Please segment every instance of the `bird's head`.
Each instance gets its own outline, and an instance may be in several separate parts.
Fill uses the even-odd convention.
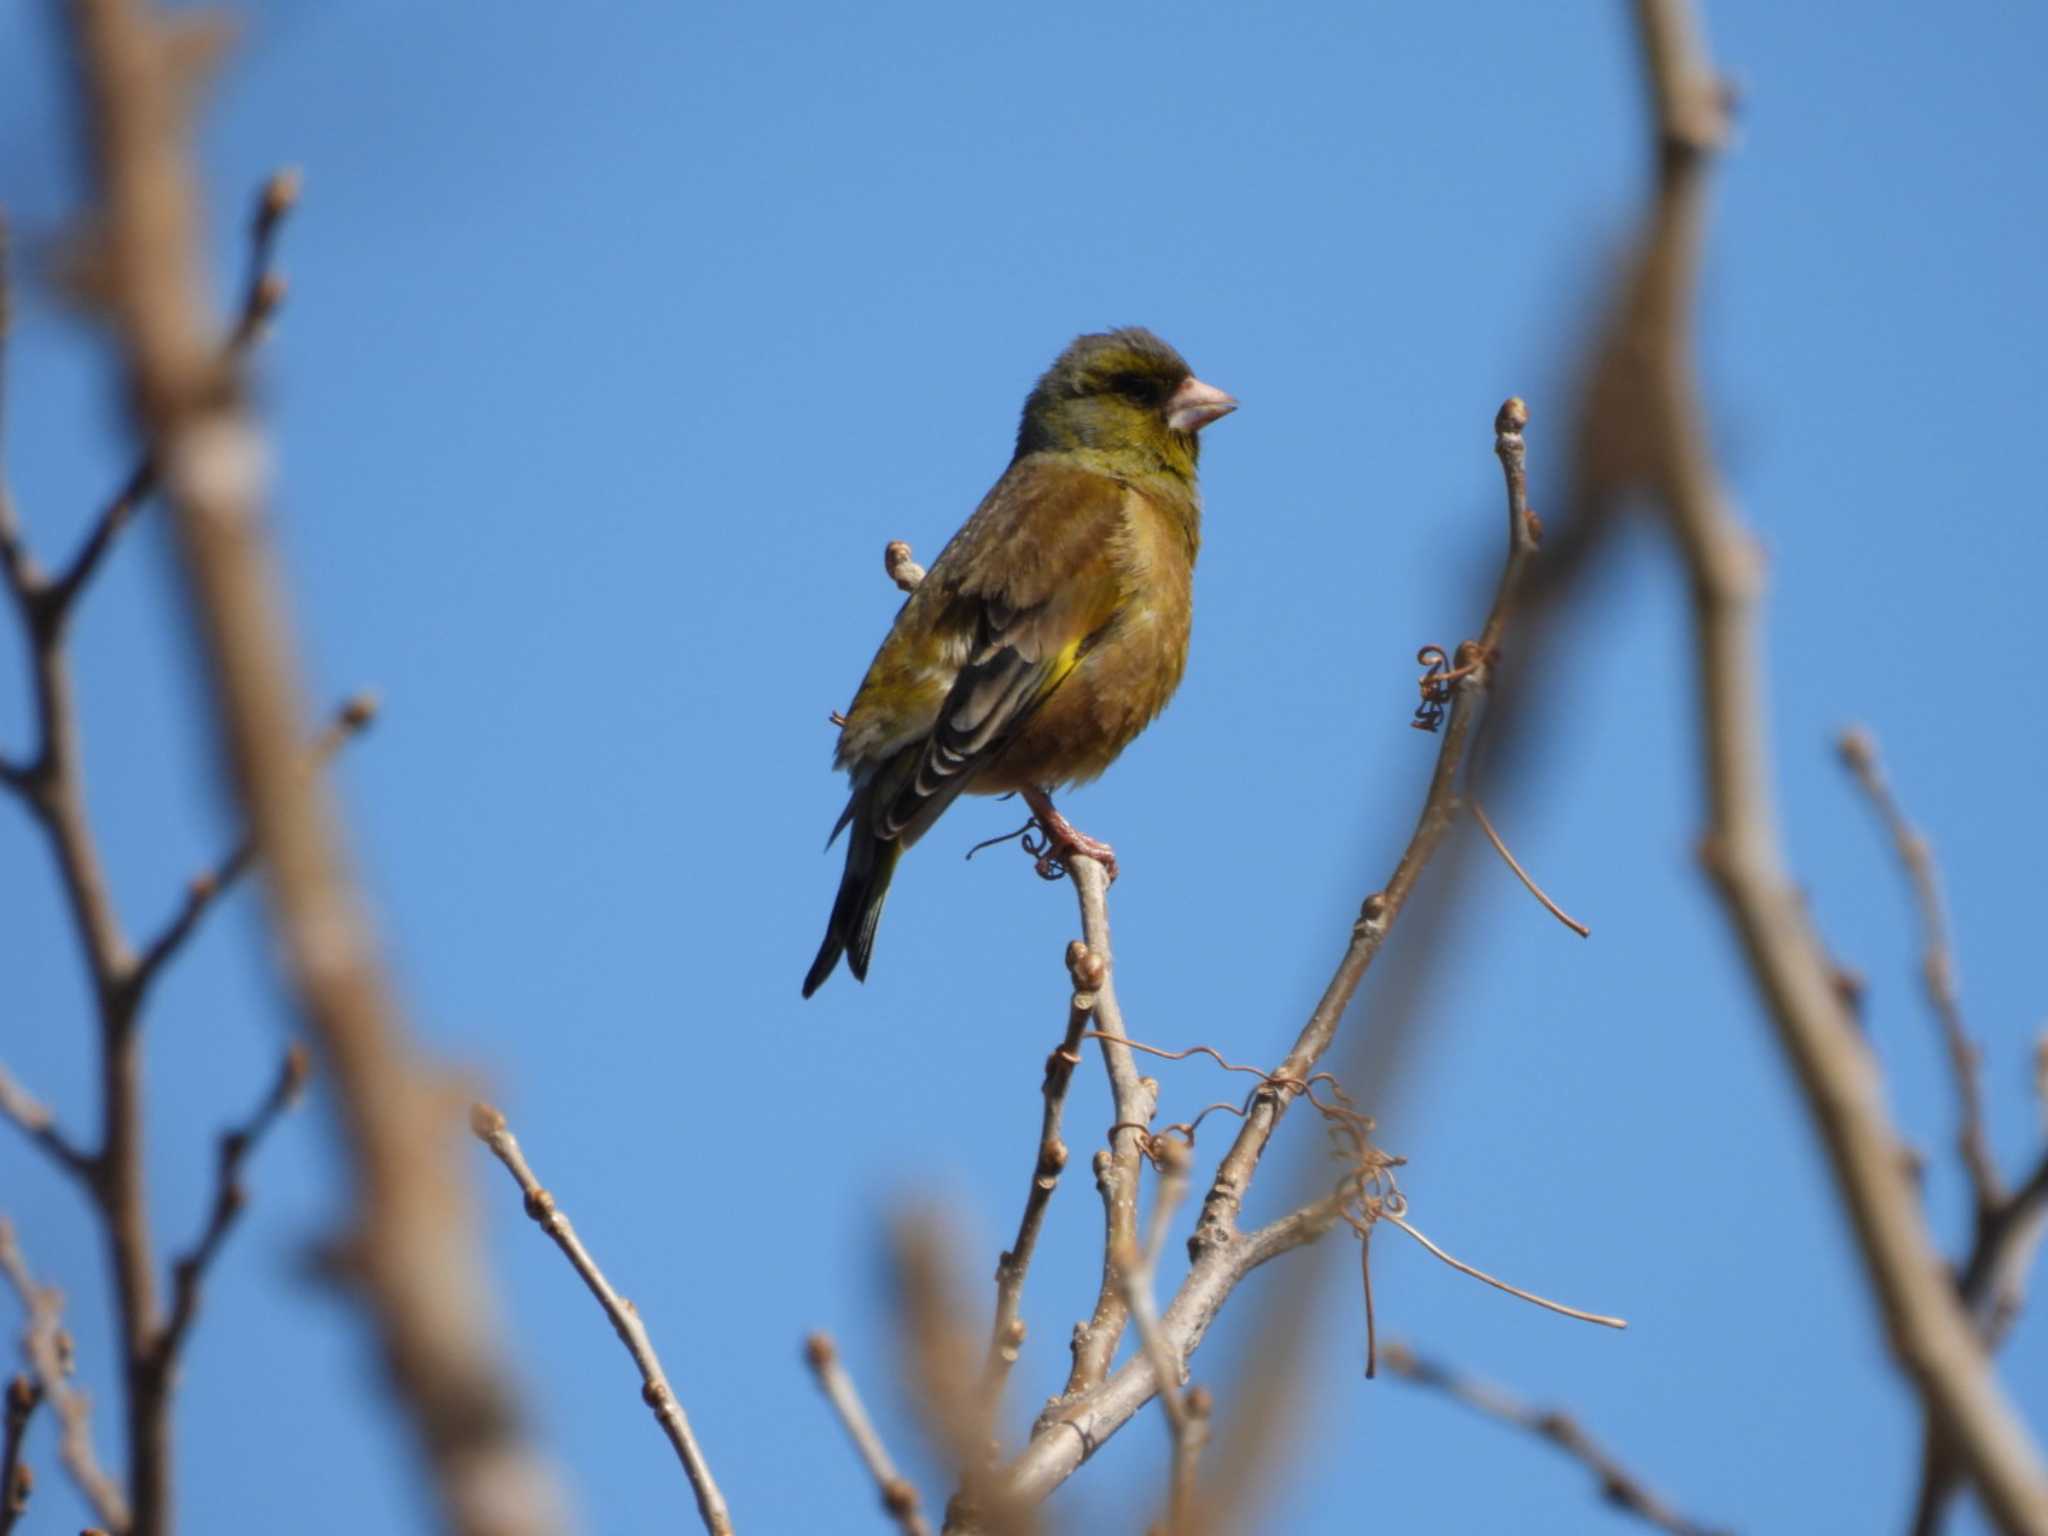
[[[1198,454],[1198,432],[1238,406],[1233,397],[1198,379],[1177,351],[1147,329],[1131,327],[1077,337],[1038,381],[1024,406],[1016,453],[1086,449],[1137,460],[1192,478]]]

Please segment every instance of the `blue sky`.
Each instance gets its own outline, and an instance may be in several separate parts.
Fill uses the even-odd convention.
[[[1118,847],[1119,990],[1140,1038],[1277,1060],[1407,833],[1433,744],[1408,728],[1415,648],[1474,630],[1501,523],[1491,413],[1523,393],[1538,478],[1559,465],[1574,346],[1647,187],[1636,57],[1623,6],[965,7],[402,5],[255,8],[205,124],[206,168],[226,294],[248,195],[274,165],[301,165],[307,191],[282,246],[292,295],[260,370],[280,471],[276,514],[322,696],[374,686],[386,713],[336,772],[419,1031],[503,1102],[537,1167],[650,1325],[745,1530],[882,1530],[869,1489],[799,1364],[806,1330],[833,1329],[902,1456],[930,1474],[892,1379],[879,1235],[903,1200],[953,1209],[976,1298],[1017,1215],[1038,1114],[1038,1069],[1062,1022],[1073,903],[1008,849],[956,856],[1015,821],[1008,806],[963,802],[903,866],[867,983],[797,998],[837,877],[830,728],[894,609],[878,556],[895,536],[932,555],[1003,466],[1024,390],[1074,332],[1147,323],[1245,405],[1209,435],[1194,655],[1177,704],[1070,813]],[[1722,0],[1709,27],[1745,106],[1719,188],[1701,334],[1720,450],[1769,554],[1772,723],[1790,852],[1833,949],[1870,979],[1868,1021],[1947,1242],[1965,1223],[1942,1060],[1918,997],[1905,894],[1828,748],[1840,724],[1867,721],[1944,863],[1999,1151],[2011,1171],[2039,1148],[2027,1053],[2047,1009],[2037,942],[2048,831],[2027,790],[2048,750],[2036,598],[2048,547],[2038,462],[2045,19],[2021,3],[1824,10]],[[1745,1530],[1871,1530],[1903,1522],[1919,1444],[1811,1135],[1689,852],[1700,825],[1682,589],[1647,531],[1610,561],[1523,776],[1493,804],[1519,854],[1595,934],[1571,939],[1492,864],[1474,865],[1456,961],[1429,992],[1412,1069],[1378,1112],[1422,1228],[1473,1263],[1635,1324],[1614,1336],[1474,1286],[1391,1235],[1374,1245],[1381,1326],[1580,1419],[1685,1510]],[[319,1109],[262,1150],[250,1213],[210,1286],[179,1402],[186,1529],[424,1530],[420,1489],[354,1317],[299,1276],[341,1205]],[[1336,1241],[1298,1411],[1300,1462],[1268,1502],[1265,1529],[1622,1530],[1577,1467],[1394,1381],[1365,1384],[1350,1244]],[[152,521],[114,559],[76,631],[95,815],[130,928],[146,932],[229,837],[160,531]],[[43,551],[66,549],[126,469],[108,364],[38,278],[79,190],[43,11],[0,12],[0,192],[26,269],[8,361],[7,477]],[[602,1320],[478,1154],[507,1333],[590,1529],[687,1525],[687,1494]],[[284,1034],[248,893],[230,901],[164,986],[149,1023],[152,1179],[165,1244],[198,1229],[216,1129],[255,1102]],[[93,1102],[81,983],[41,848],[19,814],[0,814],[0,1052],[82,1131]],[[108,1312],[90,1223],[17,1139],[0,1139],[0,1196],[40,1269],[62,1281],[112,1454]],[[1091,1288],[1098,1210],[1080,1173],[1061,1187],[1030,1287],[1018,1416],[1054,1388]],[[1159,1486],[1165,1435],[1149,1414],[1103,1452],[1055,1505],[1084,1529],[1133,1527]],[[2022,1322],[2001,1367],[2036,1422],[2048,1423],[2048,1320]],[[1194,1372],[1226,1393],[1258,1285],[1220,1323]],[[1169,1119],[1225,1091],[1195,1064],[1162,1069]],[[27,699],[13,656],[0,665],[0,741],[21,742]],[[1077,1148],[1108,1111],[1092,1060],[1069,1113]],[[47,1475],[33,1529],[82,1519]],[[1376,976],[1347,1030],[1393,996]]]

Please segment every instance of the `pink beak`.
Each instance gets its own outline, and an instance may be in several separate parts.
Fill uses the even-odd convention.
[[[1193,433],[1237,409],[1238,401],[1227,393],[1190,375],[1176,390],[1167,402],[1167,422],[1176,431]]]

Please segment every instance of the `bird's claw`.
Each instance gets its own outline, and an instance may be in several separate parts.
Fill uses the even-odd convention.
[[[1069,860],[1076,856],[1091,858],[1104,867],[1108,882],[1113,884],[1119,872],[1118,862],[1112,846],[1079,832],[1055,813],[1052,819],[1055,825],[1048,826],[1045,820],[1034,817],[1022,840],[1023,850],[1034,859],[1034,869],[1041,879],[1056,881],[1067,876]]]

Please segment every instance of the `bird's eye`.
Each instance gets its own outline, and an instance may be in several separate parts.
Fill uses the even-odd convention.
[[[1111,376],[1107,382],[1109,390],[1135,402],[1147,404],[1155,403],[1158,397],[1157,381],[1146,375],[1134,372],[1123,372]]]

